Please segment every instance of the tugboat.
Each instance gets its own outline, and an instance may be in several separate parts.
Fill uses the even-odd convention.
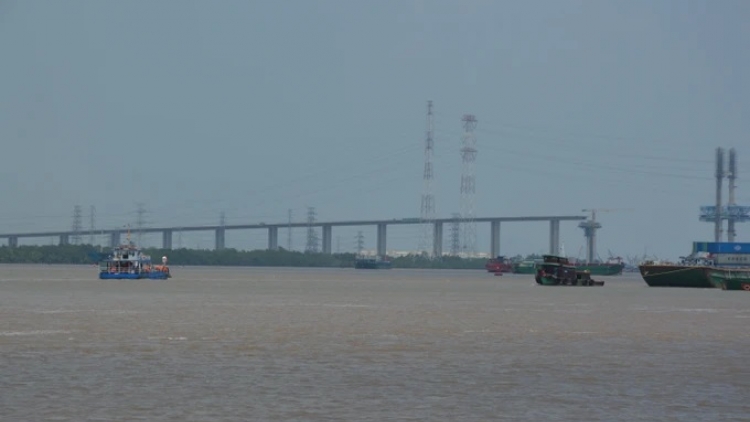
[[[536,283],[540,285],[587,286],[603,286],[605,282],[591,279],[589,271],[577,271],[576,266],[570,263],[568,258],[554,255],[544,255],[542,263],[538,265],[537,271],[535,277]]]
[[[162,257],[162,265],[153,265],[150,256],[142,253],[141,249],[135,246],[130,240],[129,232],[126,243],[113,248],[112,253],[99,262],[99,279],[147,279],[162,280],[171,278],[166,256]]]

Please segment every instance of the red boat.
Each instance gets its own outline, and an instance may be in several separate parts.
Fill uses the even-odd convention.
[[[510,261],[503,256],[498,256],[497,258],[488,260],[485,265],[486,271],[497,274],[510,273],[513,271],[513,267]]]

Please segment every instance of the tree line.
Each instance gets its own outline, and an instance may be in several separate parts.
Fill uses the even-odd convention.
[[[177,249],[144,248],[143,252],[151,256],[154,263],[161,263],[161,256],[168,256],[169,265],[224,266],[318,267],[337,268],[355,267],[356,254],[350,253],[327,254],[284,250],[240,250],[229,248],[219,250]],[[111,249],[90,245],[60,245],[32,246],[25,245],[16,247],[0,246],[0,263],[70,264],[94,264],[107,256]],[[407,255],[407,256],[391,258],[392,267],[397,268],[469,269],[483,269],[486,260],[482,258],[465,258],[446,256],[439,259],[431,259],[424,255]]]

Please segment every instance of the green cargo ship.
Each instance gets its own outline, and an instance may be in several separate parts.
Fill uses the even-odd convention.
[[[589,271],[591,275],[601,275],[606,276],[621,275],[625,267],[625,263],[621,262],[594,263],[592,264],[580,264],[576,265],[577,271]]]
[[[638,266],[642,277],[649,287],[678,287],[701,288],[714,288],[705,271],[712,267],[696,265],[658,264],[652,262],[648,262]]]
[[[714,287],[724,290],[739,290],[750,291],[750,269],[736,270],[710,268],[705,270],[707,277]]]
[[[374,257],[369,257],[364,256],[360,257],[356,257],[354,269],[391,269],[392,265],[391,261],[378,256]]]
[[[523,260],[518,262],[513,265],[513,273],[518,274],[535,274],[537,265],[543,261],[541,260]]]

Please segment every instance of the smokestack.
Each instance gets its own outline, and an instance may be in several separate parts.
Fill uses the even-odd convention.
[[[723,162],[724,154],[724,150],[721,148],[717,148],[716,153],[716,203],[715,226],[715,242],[720,242],[722,235],[722,217],[721,213],[722,201],[721,203],[722,180],[724,176]]]
[[[735,181],[737,172],[736,171],[736,156],[735,149],[731,148],[729,151],[729,157],[727,178],[728,180],[728,209],[730,213],[728,217],[728,225],[727,236],[729,242],[734,242],[735,238],[735,220],[731,212],[732,209],[735,205]]]

